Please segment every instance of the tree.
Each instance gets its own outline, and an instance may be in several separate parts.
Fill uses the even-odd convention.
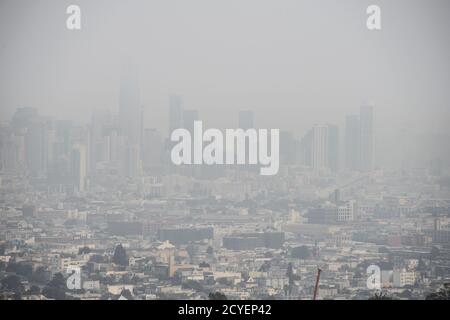
[[[207,254],[209,255],[213,255],[214,251],[213,247],[209,246],[208,247],[206,251]]]
[[[116,246],[113,258],[113,263],[114,263],[121,266],[128,266],[129,264],[128,258],[125,250],[121,244],[120,244]]]
[[[217,282],[218,283],[225,286],[230,286],[232,285],[232,281],[229,279],[225,277],[221,278],[219,278],[216,280]]]
[[[421,257],[418,262],[417,270],[420,271],[426,271],[427,269],[427,267],[423,259]]]
[[[270,261],[265,261],[261,266],[258,271],[261,272],[268,272],[270,270],[271,266],[271,265]]]
[[[434,260],[440,255],[440,251],[437,247],[433,246],[430,253],[430,260]]]
[[[78,251],[79,256],[80,255],[89,254],[91,252],[90,248],[85,246],[86,247],[80,247]]]
[[[433,293],[430,294],[425,297],[426,300],[450,300],[450,283],[445,283],[437,292]]]
[[[369,300],[392,300],[394,299],[385,292],[379,291],[378,291],[374,293],[373,296],[370,297]]]
[[[228,300],[225,294],[224,294],[220,292],[210,292],[208,296],[210,300]]]
[[[123,289],[120,294],[119,299],[123,298],[127,300],[134,300],[132,293],[127,289]]]
[[[40,293],[40,288],[38,286],[34,285],[33,285],[30,287],[29,294],[34,295],[39,295]]]
[[[31,278],[31,280],[40,284],[45,284],[50,278],[50,272],[43,266],[39,266],[34,272]]]
[[[64,276],[60,273],[58,273],[54,275],[52,279],[43,290],[42,293],[45,297],[52,299],[60,300],[64,300],[66,297],[66,287],[67,289],[66,282]]]
[[[4,289],[16,292],[19,292],[23,290],[23,287],[21,283],[20,277],[16,275],[12,275],[8,276],[1,281],[2,286]]]
[[[190,289],[194,290],[198,292],[200,292],[204,291],[204,287],[198,282],[193,280],[188,280],[182,284],[182,287],[186,289]]]
[[[7,267],[6,270],[6,272],[12,272],[25,277],[28,278],[30,278],[32,274],[33,270],[32,265],[30,264],[24,263],[20,263],[10,262]]]

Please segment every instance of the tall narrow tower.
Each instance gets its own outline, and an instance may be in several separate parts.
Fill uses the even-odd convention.
[[[142,112],[140,104],[138,80],[138,76],[137,71],[130,61],[127,61],[124,65],[122,70],[120,82],[119,114],[119,122],[121,133],[123,136],[127,138],[128,143],[140,146],[141,144],[142,130]]]
[[[360,155],[360,167],[361,171],[370,171],[373,169],[374,161],[374,139],[373,126],[374,128],[373,119],[373,106],[369,105],[365,105],[360,107],[360,149],[359,147]]]

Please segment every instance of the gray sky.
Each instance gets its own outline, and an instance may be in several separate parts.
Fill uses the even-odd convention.
[[[370,0],[160,0],[156,1],[118,0],[55,1],[39,0],[0,0],[0,121],[7,122],[17,106],[37,107],[43,115],[87,121],[93,109],[110,109],[117,112],[120,68],[123,57],[130,56],[139,70],[141,101],[145,109],[145,126],[166,130],[168,97],[171,92],[183,95],[185,107],[198,109],[207,126],[222,127],[236,127],[238,109],[254,109],[257,126],[293,130],[300,135],[316,122],[343,123],[346,113],[356,113],[363,101],[372,101],[376,108],[377,141],[382,145],[401,128],[408,133],[449,133],[448,124],[450,112],[450,36],[450,2],[446,0]],[[82,9],[82,31],[66,30],[66,6],[77,3]],[[369,4],[378,4],[382,10],[382,30],[374,32],[366,29],[366,9]]]

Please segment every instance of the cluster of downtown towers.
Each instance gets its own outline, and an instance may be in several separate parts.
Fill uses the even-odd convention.
[[[26,175],[48,187],[67,188],[76,192],[86,192],[89,187],[89,181],[103,175],[112,174],[126,178],[136,178],[144,175],[157,176],[176,170],[170,160],[170,151],[171,143],[157,129],[143,128],[143,109],[140,103],[140,96],[137,73],[131,65],[123,70],[121,77],[119,101],[119,115],[114,115],[109,112],[94,112],[90,125],[79,125],[69,120],[54,120],[40,115],[36,109],[28,107],[18,108],[7,126],[0,127],[0,170],[3,174]],[[301,139],[296,139],[292,132],[280,130],[280,165],[302,165],[326,173],[335,173],[344,168],[351,170],[366,171],[372,170],[374,160],[373,107],[369,105],[360,106],[360,114],[346,116],[344,143],[344,156],[341,160],[339,128],[335,125],[329,124],[314,125]],[[169,99],[169,133],[178,128],[184,128],[193,133],[194,121],[200,120],[198,111],[183,109],[181,96],[171,95]],[[243,110],[238,113],[238,128],[246,129],[255,128],[253,110]]]

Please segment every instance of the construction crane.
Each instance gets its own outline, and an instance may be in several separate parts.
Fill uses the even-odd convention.
[[[319,268],[318,267],[318,271],[316,279],[315,287],[314,289],[313,300],[316,300],[318,290],[320,275],[322,270]]]

